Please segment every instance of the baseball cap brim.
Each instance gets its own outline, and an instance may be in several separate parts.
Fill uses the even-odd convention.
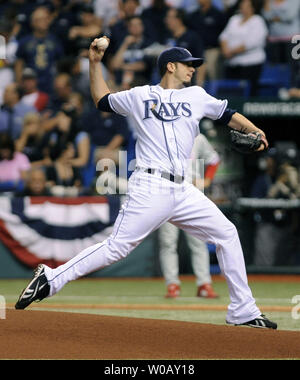
[[[193,66],[193,67],[197,67],[201,66],[204,62],[204,59],[200,58],[189,57],[184,59],[183,59],[177,62],[192,62]]]
[[[32,69],[28,67],[24,69],[22,73],[22,79],[28,79],[37,78],[37,76],[36,72]]]

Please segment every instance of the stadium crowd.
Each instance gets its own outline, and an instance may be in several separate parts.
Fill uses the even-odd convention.
[[[295,46],[292,40],[300,31],[300,0],[99,0],[90,1],[66,0],[13,0],[0,2],[0,34],[5,45],[0,48],[0,191],[24,195],[73,195],[94,193],[97,176],[95,164],[99,159],[108,158],[119,167],[119,150],[127,150],[127,162],[134,158],[134,133],[130,121],[117,115],[100,112],[95,108],[90,97],[88,67],[88,47],[94,38],[104,35],[108,36],[111,42],[102,64],[105,77],[112,90],[128,89],[133,86],[159,82],[155,65],[158,54],[166,48],[177,45],[189,49],[194,56],[205,57],[205,63],[192,81],[197,84],[205,87],[214,81],[229,80],[248,80],[250,96],[260,96],[260,79],[267,64],[284,65],[290,74],[287,90],[292,97],[300,97],[300,61],[292,58],[291,51]],[[107,167],[100,169],[105,174]],[[281,173],[281,178],[288,178]]]

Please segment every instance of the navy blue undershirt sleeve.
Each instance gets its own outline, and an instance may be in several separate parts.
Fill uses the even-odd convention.
[[[97,105],[97,109],[101,111],[106,112],[115,113],[111,107],[108,100],[108,96],[111,94],[106,94],[106,95],[102,97],[99,101]]]
[[[221,118],[217,120],[216,119],[217,124],[228,125],[231,120],[232,116],[238,111],[228,108],[227,107],[223,114]]]

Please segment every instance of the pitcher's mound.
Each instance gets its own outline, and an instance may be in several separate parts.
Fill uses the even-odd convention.
[[[69,313],[26,310],[24,311],[7,310],[6,320],[0,320],[0,359],[189,359],[264,358],[300,358],[300,333],[291,331],[273,331],[248,328],[162,320],[144,319]]]

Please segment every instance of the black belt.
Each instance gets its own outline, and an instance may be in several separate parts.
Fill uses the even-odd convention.
[[[179,175],[174,175],[170,173],[166,172],[161,172],[161,177],[170,180],[172,182],[180,184],[184,181],[184,177]],[[144,169],[144,173],[145,172],[149,174],[155,174],[155,171],[158,169],[146,168],[148,169]]]

